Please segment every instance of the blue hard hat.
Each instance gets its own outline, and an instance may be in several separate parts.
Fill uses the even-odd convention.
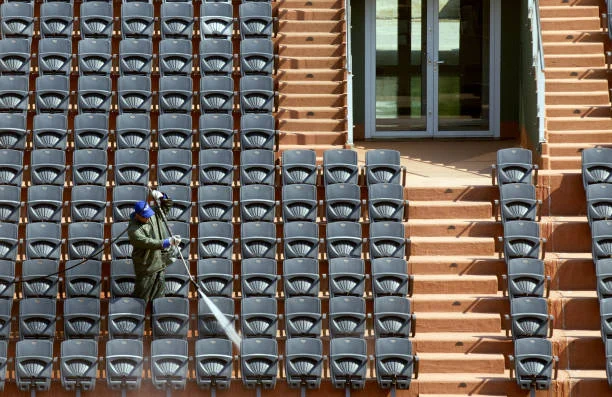
[[[154,211],[153,210],[146,201],[139,201],[135,203],[134,207],[134,211],[136,214],[141,216],[145,218],[149,218],[154,215]]]

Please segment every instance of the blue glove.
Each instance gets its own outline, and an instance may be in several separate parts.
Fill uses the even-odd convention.
[[[171,244],[170,239],[171,238],[167,238],[162,241],[162,248],[164,249],[169,248]]]

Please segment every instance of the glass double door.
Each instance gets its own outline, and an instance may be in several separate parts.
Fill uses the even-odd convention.
[[[492,17],[491,4],[499,0],[376,0],[368,9],[376,15],[370,19],[376,25],[369,29],[374,38],[367,53],[371,63],[369,80],[374,82],[369,95],[370,116],[374,118],[369,124],[369,137],[472,136],[495,136],[495,130],[492,126],[492,106],[491,102],[493,65],[491,53]]]

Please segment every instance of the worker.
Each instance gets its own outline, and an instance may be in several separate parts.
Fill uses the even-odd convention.
[[[135,203],[134,208],[128,228],[128,237],[133,247],[132,258],[136,278],[134,295],[147,303],[153,299],[165,296],[165,269],[175,258],[173,254],[179,246],[182,238],[178,235],[170,236],[163,219],[168,213],[173,204],[171,199],[165,194],[154,189],[150,195],[161,205],[152,207],[145,201],[139,201]]]

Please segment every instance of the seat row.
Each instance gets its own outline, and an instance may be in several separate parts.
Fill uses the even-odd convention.
[[[200,6],[200,18],[194,18],[194,10],[191,2],[163,2],[160,7],[159,30],[162,39],[179,39],[192,40],[194,33],[194,25],[199,21],[199,34],[201,38],[231,38],[234,33],[234,24],[233,7],[231,3],[219,2],[203,2]],[[113,1],[88,1],[81,4],[78,19],[81,39],[91,38],[112,39],[115,28]],[[23,2],[5,2],[0,5],[0,34],[2,38],[23,38],[31,40],[35,32],[34,2]],[[240,38],[270,38],[274,30],[274,21],[271,4],[267,2],[247,2],[241,4],[239,10]],[[125,2],[121,8],[121,33],[123,38],[152,38],[155,31],[154,5],[146,2]],[[72,4],[60,2],[47,2],[40,5],[40,34],[43,39],[48,37],[69,38],[73,35],[75,18]]]

